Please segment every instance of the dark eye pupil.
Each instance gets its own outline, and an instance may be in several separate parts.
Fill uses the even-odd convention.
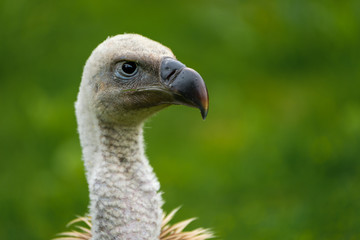
[[[114,75],[117,79],[118,78],[125,80],[128,80],[134,77],[137,73],[139,69],[139,68],[136,62],[132,61],[123,61],[119,62],[115,65]]]
[[[136,64],[133,62],[125,62],[122,66],[122,68],[123,72],[127,74],[131,74],[135,72],[136,70]]]

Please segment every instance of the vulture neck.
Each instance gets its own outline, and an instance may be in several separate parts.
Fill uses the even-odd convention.
[[[162,200],[159,191],[159,183],[144,153],[142,125],[133,127],[128,127],[112,124],[103,123],[94,116],[92,117],[78,120],[80,137],[89,186],[90,196],[90,213],[93,223],[92,232],[93,240],[114,239],[145,240],[152,240],[159,239],[162,215]]]

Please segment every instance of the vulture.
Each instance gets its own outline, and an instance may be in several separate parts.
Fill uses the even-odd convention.
[[[193,219],[186,220],[175,224],[169,224],[177,209],[167,215],[163,213],[162,208],[163,202],[160,191],[160,185],[144,152],[143,127],[145,121],[153,114],[170,105],[184,105],[200,109],[203,120],[207,116],[209,100],[206,86],[201,76],[195,71],[177,60],[170,49],[157,42],[137,34],[121,34],[107,39],[95,48],[85,64],[77,100],[75,105],[78,128],[90,197],[89,216],[77,218],[69,224],[80,224],[70,231],[59,234],[56,239],[69,240],[73,239],[114,240],[201,240],[213,238],[211,230],[201,228],[190,231],[183,230]]]

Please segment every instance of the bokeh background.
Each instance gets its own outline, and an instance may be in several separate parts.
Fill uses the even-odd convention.
[[[88,194],[79,144],[73,107],[85,61],[95,47],[108,36],[126,32],[140,33],[169,46],[181,61],[201,73],[207,84],[210,95],[210,110],[206,121],[202,121],[198,110],[178,106],[164,110],[146,124],[147,153],[161,182],[166,212],[182,204],[176,220],[197,216],[198,220],[190,226],[211,227],[221,239],[292,239],[301,240],[324,239],[360,239],[360,1],[311,0],[293,1],[280,0],[268,1],[203,0],[147,1],[92,1],[1,0],[0,8],[0,239],[49,239],[65,229],[65,224],[78,215],[87,213]]]

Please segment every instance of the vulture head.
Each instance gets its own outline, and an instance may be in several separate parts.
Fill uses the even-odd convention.
[[[200,75],[192,69],[187,67],[175,58],[171,50],[159,43],[137,34],[124,34],[109,38],[99,45],[92,53],[85,66],[78,101],[80,105],[88,105],[99,121],[127,126],[138,125],[151,115],[163,108],[172,104],[180,104],[198,108],[201,112],[202,117],[205,118],[208,111],[208,93],[204,82]]]
[[[162,201],[159,183],[145,154],[143,140],[142,124],[148,117],[167,106],[174,104],[180,104],[200,109],[202,117],[206,117],[208,110],[208,94],[204,81],[197,72],[178,61],[170,49],[156,42],[137,34],[124,34],[109,38],[96,47],[85,64],[79,92],[75,107],[78,124],[78,129],[89,188],[90,198],[89,210],[93,225],[91,231],[87,231],[87,236],[93,240],[108,239],[134,239],[138,240],[173,239],[174,235],[178,235],[189,221],[174,225],[176,230],[169,229],[167,224],[169,217],[162,219]],[[182,236],[192,236],[196,239],[204,239],[212,235],[204,230],[197,230],[190,232],[184,232]],[[190,239],[178,237],[175,239]],[[167,239],[168,234],[173,235]]]

